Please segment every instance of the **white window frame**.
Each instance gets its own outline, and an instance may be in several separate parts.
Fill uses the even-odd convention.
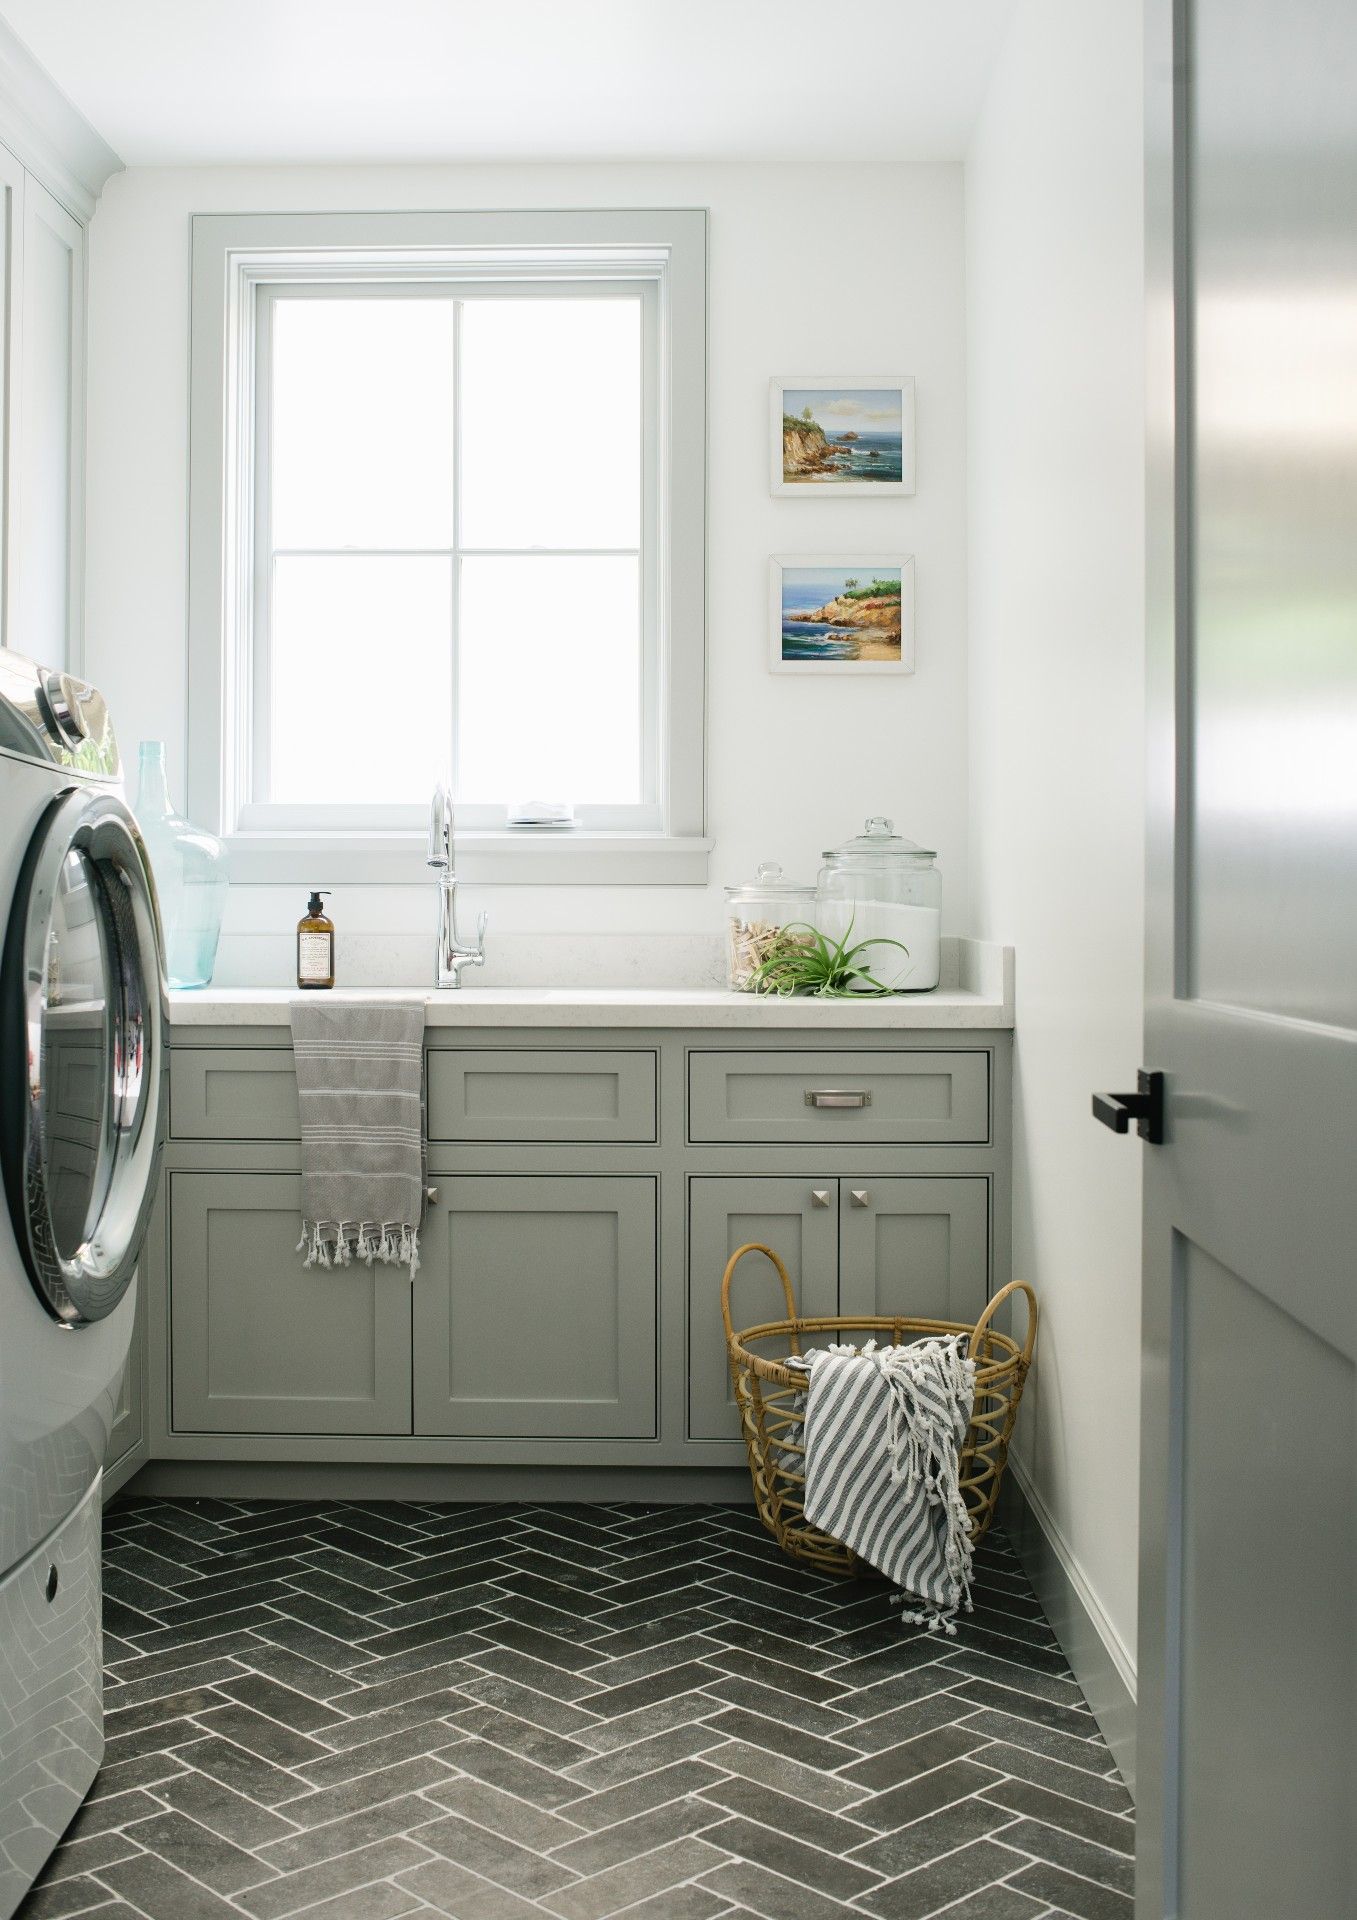
[[[506,827],[501,810],[464,808],[457,823],[458,871],[473,882],[705,884],[710,841],[704,837],[706,418],[706,214],[698,209],[644,211],[253,215],[199,215],[193,221],[189,541],[189,809],[228,841],[236,878],[294,882],[322,871],[334,880],[405,881],[426,876],[423,808],[285,807],[255,799],[268,742],[266,717],[267,579],[254,557],[267,528],[267,456],[256,455],[269,404],[269,317],[279,296],[344,286],[374,297],[417,289],[471,298],[551,286],[552,296],[634,292],[642,301],[647,434],[642,486],[643,738],[650,751],[644,770],[647,809],[581,809],[582,826],[567,832]],[[422,725],[407,688],[392,684],[389,723],[396,730]]]

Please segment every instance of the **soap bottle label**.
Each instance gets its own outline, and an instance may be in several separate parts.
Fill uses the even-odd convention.
[[[332,935],[327,932],[299,932],[298,937],[298,977],[300,981],[328,982],[332,975],[331,952]]]

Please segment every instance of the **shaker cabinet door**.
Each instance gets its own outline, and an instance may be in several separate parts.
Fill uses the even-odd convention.
[[[896,1315],[974,1322],[988,1299],[988,1181],[982,1177],[865,1177],[840,1182],[840,1312],[847,1315]]]
[[[656,1184],[652,1176],[576,1175],[551,1176],[491,1175],[440,1179],[437,1200],[426,1216],[414,1294],[414,1431],[422,1435],[503,1438],[649,1438],[656,1430],[657,1289]]]
[[[407,1268],[356,1262],[346,1267],[305,1267],[297,1245],[300,1234],[301,1178],[291,1174],[172,1172],[169,1181],[173,1425],[180,1431],[297,1434],[408,1434],[411,1429],[410,1395],[411,1285]]]
[[[739,1439],[740,1426],[732,1392],[720,1307],[720,1284],[729,1256],[744,1243],[755,1242],[771,1246],[786,1266],[800,1314],[833,1315],[837,1310],[839,1180],[784,1176],[701,1176],[690,1181],[688,1308],[689,1326],[689,1436],[694,1439]],[[786,1316],[779,1278],[769,1262],[753,1254],[740,1265],[732,1285],[731,1308],[735,1330]],[[771,1357],[772,1346],[758,1349]]]

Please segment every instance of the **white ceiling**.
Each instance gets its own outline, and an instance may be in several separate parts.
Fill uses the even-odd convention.
[[[86,118],[129,165],[192,163],[692,159],[833,161],[960,158],[1014,0],[0,0],[0,14]]]

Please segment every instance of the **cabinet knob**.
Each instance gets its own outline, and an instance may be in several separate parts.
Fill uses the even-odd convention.
[[[869,1191],[865,1189],[851,1189],[851,1206],[858,1208],[868,1208],[870,1198]]]
[[[831,1203],[831,1195],[829,1189],[813,1189],[812,1194],[812,1205],[816,1208],[828,1208]]]
[[[425,1190],[425,1199],[428,1205],[432,1206],[437,1203],[439,1196],[439,1189],[435,1186],[427,1186]]]

